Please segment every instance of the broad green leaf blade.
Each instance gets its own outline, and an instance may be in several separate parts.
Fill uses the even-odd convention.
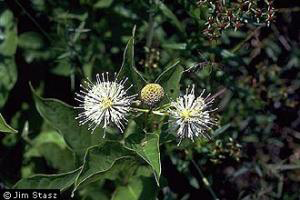
[[[17,133],[18,131],[14,129],[7,124],[5,120],[1,114],[0,112],[0,132],[9,133]]]
[[[13,56],[9,56],[3,57],[0,55],[0,99],[0,108],[4,105],[8,97],[10,91],[14,86],[17,80],[17,68],[15,62],[15,60]],[[0,53],[1,55],[1,51]]]
[[[166,80],[162,80],[168,78],[172,72],[173,68],[174,68],[178,65],[180,61],[178,60],[174,60],[176,61],[172,62],[169,64],[168,65],[164,71],[159,75],[155,81],[155,83],[163,84],[161,83]]]
[[[5,30],[1,30],[0,35],[1,39],[0,46],[0,54],[6,56],[12,56],[15,54],[17,46],[18,39],[17,34],[17,27],[15,22],[14,19],[13,13],[9,10],[5,10],[5,11],[1,13],[0,18],[0,27],[3,27],[4,29]]]
[[[92,184],[87,187],[83,188],[80,190],[80,194],[81,200],[107,200],[111,199],[109,197],[110,195],[106,192],[105,188],[102,188],[103,184],[99,183],[94,183],[96,184]]]
[[[165,96],[168,98],[172,99],[176,99],[178,96],[180,92],[180,85],[179,85],[182,75],[183,71],[184,71],[183,67],[178,65],[179,63],[179,61],[177,60],[173,62],[172,62],[167,66],[165,71],[159,76],[155,82],[156,82],[161,85],[164,89],[165,93]],[[166,98],[165,99],[162,103],[167,103]]]
[[[146,82],[140,72],[139,73],[135,66],[134,55],[134,48],[135,26],[133,29],[132,36],[129,40],[124,51],[123,58],[123,62],[119,72],[118,73],[117,77],[118,79],[122,79],[126,77],[128,77],[128,82],[129,84],[133,84],[132,91],[133,89],[134,93],[139,93],[143,86]]]
[[[110,6],[113,2],[113,0],[97,0],[99,1],[95,4],[94,5],[93,7],[96,8],[106,8]]]
[[[154,179],[150,177],[140,176],[142,177],[133,177],[131,178],[126,186],[121,186],[117,188],[113,195],[112,200],[137,200],[141,199],[154,200],[156,199],[157,192],[157,188],[155,184]]]
[[[42,131],[37,137],[30,141],[30,144],[28,150],[24,153],[24,158],[29,159],[33,157],[44,157],[48,164],[50,166],[56,169],[59,169],[59,173],[70,171],[74,169],[75,169],[75,162],[73,154],[67,147],[64,140],[60,134],[59,134],[55,131]],[[61,160],[68,160],[68,162],[61,162]]]
[[[18,46],[25,49],[40,49],[42,48],[44,44],[43,41],[42,36],[36,32],[25,32],[20,35],[18,39]]]
[[[75,192],[79,187],[80,191],[82,188],[86,188],[87,184],[89,186],[92,184],[97,182],[100,183],[106,180],[116,181],[119,180],[129,179],[134,173],[139,166],[140,164],[136,157],[131,156],[127,156],[115,161],[112,167],[105,171],[101,172],[98,173],[90,177],[80,184],[78,187],[74,188],[73,192]]]
[[[126,159],[134,157],[132,156],[132,152],[124,147],[121,143],[110,141],[112,142],[108,142],[95,146],[91,147],[88,149],[84,158],[84,162],[83,167],[77,179],[76,179],[74,191],[76,190],[78,186],[85,182],[89,182],[90,180],[88,179],[93,179],[93,181],[97,181],[96,180],[101,178],[101,174],[102,174],[108,171],[112,168],[116,161]]]
[[[143,140],[141,135],[145,133],[136,133],[138,134],[133,134],[129,136],[126,140],[125,146],[129,149],[136,152],[137,154],[151,166],[158,186],[159,184],[159,180],[161,173],[160,151],[159,148],[159,134],[155,133],[147,134],[146,135],[144,139]]]
[[[31,177],[22,179],[15,184],[13,188],[18,189],[60,189],[62,192],[73,184],[81,169],[82,168],[79,168],[75,170],[67,173],[59,174],[47,175],[45,174],[35,175]]]
[[[77,111],[71,106],[63,102],[56,99],[47,99],[39,97],[36,93],[31,87],[37,110],[44,119],[62,135],[66,143],[71,150],[79,155],[83,155],[88,147],[92,146],[101,142],[105,140],[102,138],[103,132],[101,128],[97,129],[93,135],[88,130],[86,126],[79,126],[77,121],[75,118],[77,115]]]
[[[160,0],[156,0],[154,1],[155,3],[165,16],[170,19],[173,24],[183,33],[185,32],[184,30],[184,26],[182,24],[178,19],[174,13],[161,1]]]
[[[66,58],[58,60],[57,65],[49,71],[52,71],[50,72],[56,75],[65,76],[67,77],[71,75],[72,73],[72,66],[71,66],[69,58]]]
[[[44,157],[47,162],[48,165],[54,168],[59,170],[58,174],[59,173],[67,172],[68,171],[73,170],[76,168],[75,165],[75,159],[73,153],[68,149],[64,148],[64,149],[54,143],[42,143],[44,144],[38,146],[37,149],[42,156]],[[68,161],[66,162],[61,162],[63,161]]]

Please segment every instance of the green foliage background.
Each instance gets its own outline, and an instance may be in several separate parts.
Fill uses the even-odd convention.
[[[73,193],[75,199],[197,199],[201,196],[205,199],[274,199],[295,200],[299,198],[300,165],[299,100],[300,77],[299,22],[299,3],[278,0],[273,3],[277,10],[276,21],[268,27],[250,22],[237,31],[227,30],[217,40],[209,40],[203,34],[208,15],[207,7],[198,6],[196,1],[179,0],[175,1],[143,0],[79,0],[69,1],[41,0],[11,1],[0,2],[0,123],[0,187],[14,188],[60,188],[67,200]],[[107,72],[129,77],[134,86],[130,92],[138,93],[145,83],[157,80],[164,88],[169,97],[175,99],[189,84],[195,84],[199,95],[202,88],[216,96],[217,116],[220,120],[219,125],[213,133],[213,141],[198,140],[194,143],[185,140],[179,147],[173,135],[168,134],[165,117],[133,115],[123,136],[111,128],[104,139],[101,127],[92,136],[85,126],[79,127],[75,117],[78,112],[71,107],[77,104],[73,99],[82,79],[86,77],[93,80],[96,73]]]

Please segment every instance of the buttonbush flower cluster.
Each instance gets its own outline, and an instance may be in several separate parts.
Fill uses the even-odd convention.
[[[77,119],[80,119],[79,124],[82,125],[89,122],[89,129],[93,131],[101,124],[103,124],[103,128],[107,128],[108,125],[112,123],[115,124],[123,133],[124,127],[124,122],[128,122],[126,118],[131,108],[130,106],[137,95],[127,95],[127,91],[129,90],[131,86],[126,89],[124,85],[127,80],[127,77],[119,82],[117,80],[109,81],[109,77],[108,73],[104,74],[104,73],[100,76],[98,73],[96,76],[96,82],[95,84],[90,81],[85,81],[86,86],[81,85],[82,89],[80,93],[76,93],[76,100],[81,103],[78,108],[84,110],[78,115]]]
[[[79,119],[79,124],[82,125],[89,123],[88,128],[93,133],[98,126],[102,126],[105,130],[110,125],[116,125],[122,133],[128,120],[127,117],[132,109],[139,110],[139,108],[134,108],[132,105],[139,95],[142,103],[150,108],[149,112],[161,101],[164,96],[164,91],[163,87],[156,83],[151,83],[144,86],[139,94],[129,95],[129,90],[132,85],[126,88],[125,84],[128,79],[126,78],[120,81],[115,78],[113,81],[110,81],[108,73],[96,74],[96,84],[87,79],[84,83],[86,84],[81,86],[82,90],[78,93],[76,93],[76,100],[80,102],[80,106],[74,107],[81,111],[75,119]],[[209,114],[217,109],[210,109],[211,104],[214,102],[214,98],[203,97],[205,91],[204,89],[198,98],[195,94],[195,86],[192,86],[192,89],[187,89],[185,95],[178,97],[176,101],[172,101],[167,105],[168,109],[164,109],[164,113],[158,112],[153,112],[153,114],[168,115],[170,119],[169,123],[171,127],[170,130],[175,130],[180,142],[185,138],[191,139],[193,142],[196,137],[201,137],[206,139],[210,139],[208,131],[210,129],[216,124],[216,120]]]
[[[188,138],[193,141],[195,137],[201,136],[205,138],[209,139],[210,137],[207,130],[212,128],[213,125],[216,125],[216,120],[210,116],[210,112],[215,111],[217,109],[210,110],[209,107],[213,102],[214,98],[209,99],[209,95],[203,99],[203,95],[205,91],[204,89],[198,98],[195,96],[194,85],[191,90],[187,89],[186,94],[182,96],[177,98],[176,102],[171,102],[171,107],[169,111],[170,115],[173,119],[171,119],[171,124],[172,122],[174,128],[177,129],[177,135],[180,139],[180,142],[184,138]]]

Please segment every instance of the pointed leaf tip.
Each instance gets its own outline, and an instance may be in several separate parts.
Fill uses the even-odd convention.
[[[1,114],[0,112],[0,132],[7,133],[18,133],[18,131],[13,128],[7,124],[7,123]]]

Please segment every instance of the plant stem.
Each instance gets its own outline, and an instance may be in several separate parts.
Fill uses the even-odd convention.
[[[249,31],[248,36],[243,40],[235,46],[235,47],[230,50],[231,53],[235,53],[239,51],[243,46],[246,42],[247,42],[256,34],[258,30],[262,28],[264,26],[261,26],[259,27],[254,30]]]
[[[151,10],[149,16],[149,31],[147,37],[146,43],[146,47],[148,47],[150,49],[152,45],[152,42],[154,30],[154,14]]]
[[[195,167],[197,171],[200,175],[202,178],[202,180],[204,184],[207,188],[211,194],[214,200],[219,200],[219,199],[211,187],[210,184],[207,179],[204,175],[202,171],[199,166],[198,166],[194,160],[195,159],[191,159],[192,163]]]
[[[157,115],[163,116],[167,116],[169,114],[158,111],[156,111],[145,109],[137,108],[133,108],[134,111],[136,111],[148,113],[150,112]]]
[[[38,23],[27,11],[21,3],[17,0],[15,0],[16,3],[28,17],[37,27],[46,37],[50,42],[53,42],[52,38],[51,38],[48,34]]]

